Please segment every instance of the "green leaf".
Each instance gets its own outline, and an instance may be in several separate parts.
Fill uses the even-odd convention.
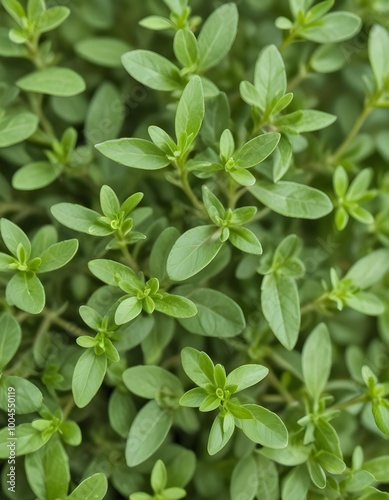
[[[17,44],[10,40],[9,35],[9,30],[6,28],[0,27],[0,55],[4,57],[27,57],[28,53],[24,45]]]
[[[198,53],[197,40],[193,32],[187,29],[181,29],[176,32],[174,39],[174,44],[173,46],[175,55],[178,61],[185,67],[189,68],[196,65],[198,60]]]
[[[208,394],[206,390],[200,387],[198,387],[188,391],[180,398],[179,403],[181,406],[190,407],[197,407],[201,406],[204,401],[208,396]]]
[[[15,398],[15,414],[25,414],[32,413],[40,409],[42,405],[43,397],[41,392],[33,383],[28,380],[18,376],[13,376],[3,375],[0,381],[0,386],[2,389],[0,396],[0,408],[5,411],[7,411],[7,393],[9,387],[14,388]]]
[[[73,258],[77,251],[78,247],[78,240],[72,239],[57,243],[52,245],[43,252],[40,256],[42,261],[37,272],[42,273],[49,272],[60,268],[64,266]]]
[[[153,500],[154,498],[154,496],[152,496],[146,493],[142,492],[135,492],[130,495],[130,500]]]
[[[84,91],[86,87],[83,78],[71,69],[56,67],[50,67],[52,68],[45,69],[31,73],[26,76],[19,79],[16,83],[18,87],[25,91],[56,96],[73,96],[79,94]]]
[[[8,267],[11,265],[15,263],[15,258],[10,255],[0,252],[0,270],[1,272],[5,271],[9,271],[13,268]]]
[[[25,461],[25,468],[28,481],[33,491],[38,498],[63,498],[67,496],[68,488],[70,479],[69,464],[69,459],[60,441],[53,438],[48,442],[46,446],[33,453],[27,455]]]
[[[227,55],[234,41],[237,32],[238,18],[238,11],[235,3],[227,3],[214,11],[207,19],[204,24],[198,37],[199,63],[199,69],[203,71],[207,70],[216,65]]]
[[[167,500],[178,500],[183,498],[186,496],[186,492],[184,489],[176,487],[169,487],[171,488],[166,488],[163,492],[164,498]]]
[[[133,50],[123,55],[121,59],[124,67],[131,76],[143,84],[155,90],[166,91],[181,90],[183,86],[181,80],[179,69],[167,59],[153,52],[145,50]]]
[[[151,486],[154,492],[158,493],[165,489],[167,482],[167,473],[166,468],[162,460],[157,460],[152,470],[150,482],[151,482]]]
[[[311,459],[307,461],[307,468],[312,481],[314,485],[321,489],[325,488],[326,484],[326,477],[325,473],[323,469],[314,459]]]
[[[305,465],[293,468],[286,478],[283,484],[282,493],[282,500],[294,500],[297,498],[306,498],[306,497],[311,481]]]
[[[234,393],[239,392],[258,383],[266,377],[269,371],[268,368],[261,365],[253,364],[245,364],[247,365],[242,365],[235,369],[227,375],[226,385],[236,385],[237,387],[234,391]]]
[[[87,349],[79,358],[75,367],[72,380],[72,387],[73,395],[76,405],[80,408],[84,407],[94,398],[102,383],[106,372],[107,364],[107,358],[103,355],[99,356],[95,354],[93,349]]]
[[[182,366],[184,370],[187,375],[193,382],[199,386],[203,386],[207,385],[210,381],[208,377],[203,372],[199,365],[199,357],[201,353],[197,350],[191,347],[185,347],[181,352],[181,358]]]
[[[311,447],[300,444],[296,444],[292,442],[289,442],[287,447],[282,449],[262,448],[260,451],[260,453],[272,460],[282,465],[295,467],[306,462],[311,452]]]
[[[160,16],[148,16],[139,21],[139,25],[143,27],[148,29],[157,31],[162,30],[173,29],[175,28],[174,23],[168,19]]]
[[[278,471],[276,465],[265,457],[260,455],[256,455],[255,457],[257,465],[257,474],[259,478],[259,483],[257,491],[257,498],[266,498],[270,500],[280,500],[279,486],[279,482]]]
[[[236,167],[232,167],[232,168],[228,170],[228,174],[232,177],[232,179],[240,185],[246,187],[251,186],[255,184],[256,180],[255,176],[253,175],[247,170],[243,168]]]
[[[378,89],[384,89],[389,76],[389,33],[383,26],[376,24],[370,29],[368,47],[370,64],[371,64],[375,78],[376,84]]]
[[[306,219],[318,219],[327,215],[332,211],[333,207],[331,202],[327,195],[316,189],[308,186],[287,181],[280,181],[276,184],[272,184],[264,181],[262,181],[253,186],[248,189],[255,198],[275,212],[285,216]]]
[[[31,251],[31,245],[29,240],[27,236],[22,229],[21,229],[15,224],[7,219],[3,218],[0,221],[0,230],[3,241],[6,246],[11,253],[15,256],[17,256],[18,245],[21,244],[26,252],[26,257],[29,258]]]
[[[240,498],[243,500],[252,500],[255,498],[259,485],[259,477],[258,477],[256,460],[252,455],[248,455],[240,460],[236,465],[231,476],[230,491],[231,498]]]
[[[39,256],[49,247],[54,244],[58,242],[58,235],[56,230],[54,226],[50,225],[44,225],[39,228],[34,235],[31,241],[31,259]]]
[[[348,176],[346,171],[343,166],[338,166],[335,171],[333,178],[333,185],[335,193],[338,197],[342,197],[346,194],[349,184]]]
[[[335,223],[338,230],[341,231],[347,226],[349,219],[349,215],[347,211],[342,207],[338,207],[336,210],[335,217]]]
[[[276,270],[280,273],[287,269],[290,262],[296,261],[301,251],[302,247],[302,242],[300,238],[295,235],[291,234],[284,238],[281,242],[277,247],[274,252],[272,264],[272,269]]]
[[[116,162],[129,167],[147,170],[157,170],[166,167],[170,162],[165,153],[151,142],[143,139],[130,138],[128,139],[120,139],[107,141],[96,145],[95,148],[105,156]]]
[[[153,298],[155,305],[155,309],[160,312],[169,316],[176,318],[190,318],[197,315],[197,307],[192,301],[187,298],[176,295],[164,293],[162,298]]]
[[[30,19],[36,19],[38,18],[44,13],[46,9],[45,2],[44,0],[28,0],[27,7],[27,17]]]
[[[156,399],[162,392],[167,391],[175,395],[179,396],[184,392],[180,380],[174,375],[168,371],[158,366],[147,366],[137,366],[129,368],[123,372],[123,382],[130,391],[138,396],[148,399]]]
[[[317,447],[329,452],[338,457],[342,459],[342,454],[339,441],[339,438],[336,431],[332,425],[326,420],[322,417],[319,417],[315,422],[315,443]]]
[[[211,428],[208,440],[207,450],[210,455],[214,455],[224,448],[228,442],[231,438],[235,428],[234,420],[231,415],[227,414],[224,418],[219,415],[215,418]]]
[[[374,218],[372,214],[362,207],[358,206],[354,206],[356,207],[349,207],[348,209],[351,216],[358,221],[364,224],[365,224],[369,225],[374,224]]]
[[[14,175],[12,179],[12,185],[15,189],[28,191],[42,188],[49,185],[60,176],[63,170],[63,165],[59,163],[53,164],[43,161],[39,161],[37,162],[33,162],[26,165],[19,169]]]
[[[82,481],[82,483],[74,490],[71,493],[67,498],[67,500],[102,500],[105,498],[108,488],[108,484],[106,476],[102,473],[97,473]]]
[[[275,45],[269,45],[261,51],[257,60],[255,68],[254,85],[258,93],[255,97],[259,99],[256,105],[264,112],[269,112],[277,101],[285,95],[287,81],[285,67],[283,59],[279,51]]]
[[[220,156],[223,160],[224,161],[228,161],[233,154],[235,150],[235,141],[233,136],[230,130],[229,129],[225,129],[221,135],[220,137],[219,146],[220,152]]]
[[[181,235],[174,245],[169,255],[167,262],[167,271],[170,279],[178,281],[184,280],[196,274],[207,266],[216,256],[220,250],[223,244],[220,240],[218,229],[210,225],[206,225],[193,228]]]
[[[351,38],[358,33],[362,25],[361,20],[357,15],[349,12],[334,12],[324,16],[320,20],[315,22],[310,26],[306,27],[299,32],[300,36],[308,40],[318,43],[338,43]]]
[[[374,420],[379,430],[383,432],[389,438],[389,401],[382,399],[378,401],[373,401],[372,409]]]
[[[121,59],[122,55],[130,50],[130,48],[128,44],[122,40],[115,38],[104,36],[98,36],[100,37],[84,38],[77,43],[76,42],[75,49],[76,53],[85,60],[100,66],[110,68],[119,68],[122,66]]]
[[[47,433],[44,438],[41,432],[34,428],[31,423],[23,423],[15,427],[15,438],[17,439],[16,454],[18,457],[36,451],[40,448],[45,445],[52,435]],[[0,459],[8,459],[10,452],[9,447],[6,445],[11,443],[8,439],[10,437],[8,427],[6,427],[0,430]]]
[[[191,137],[191,143],[196,137],[201,127],[205,112],[203,90],[201,80],[198,76],[194,76],[188,83],[183,92],[178,105],[175,121],[175,129],[177,140],[179,141],[182,135],[185,134]]]
[[[117,388],[115,388],[110,397],[108,407],[109,423],[113,430],[123,438],[127,438],[132,422],[137,412],[137,410],[133,401],[129,396],[127,392],[123,392]]]
[[[285,448],[288,443],[288,435],[286,427],[278,415],[258,405],[252,404],[247,404],[243,406],[248,409],[252,414],[254,418],[251,420],[245,419],[241,421],[242,430],[247,437],[254,442],[270,448]]]
[[[36,20],[37,26],[36,28],[39,33],[45,33],[54,29],[61,25],[68,17],[70,14],[70,9],[66,7],[62,6],[57,6],[51,8],[47,10],[39,16]]]
[[[11,314],[7,312],[0,313],[0,331],[2,332],[0,338],[0,370],[6,366],[16,353],[19,347],[22,337],[21,329],[18,322]]]
[[[27,112],[18,113],[0,116],[0,148],[2,148],[17,144],[27,139],[36,131],[40,119],[34,114]]]
[[[320,46],[315,50],[309,62],[310,65],[315,72],[320,73],[331,73],[337,71],[343,67],[347,61],[345,53],[341,45],[333,43],[329,43]]]
[[[242,227],[230,227],[230,232],[229,239],[230,243],[240,250],[246,253],[256,255],[261,255],[263,251],[261,244],[253,232],[246,228]]]
[[[273,182],[276,183],[282,178],[289,169],[292,161],[293,152],[291,143],[289,141],[285,136],[281,136],[280,142],[275,150],[274,154],[273,173]]]
[[[189,319],[179,320],[180,324],[187,330],[192,333],[212,337],[233,337],[242,332],[246,325],[243,312],[239,305],[231,298],[219,291],[205,288],[196,288],[189,286],[177,288],[177,292],[189,298],[197,306],[197,315]]]
[[[375,478],[378,483],[389,483],[389,478],[387,474],[388,469],[389,465],[389,455],[383,455],[369,460],[363,464],[363,469],[373,474]]]
[[[61,439],[67,444],[74,446],[79,446],[82,441],[82,436],[80,428],[76,422],[67,420],[61,423],[59,430],[61,435]]]
[[[167,155],[172,155],[175,151],[177,147],[176,143],[174,141],[170,135],[158,126],[153,125],[148,128],[148,132],[150,137],[155,145],[160,149]]]
[[[326,451],[321,450],[320,452],[315,455],[315,458],[321,467],[322,467],[328,472],[332,474],[340,474],[345,471],[346,465],[341,459],[334,455]]]
[[[42,284],[36,275],[31,272],[19,272],[13,276],[7,285],[6,292],[6,297],[8,302],[18,307],[18,308],[31,314],[38,314],[42,311],[45,304],[45,292]]]
[[[214,385],[215,383],[215,367],[212,360],[211,359],[206,352],[202,351],[198,353],[198,360],[197,360],[199,367],[204,374],[207,378],[209,382]]]
[[[233,155],[233,159],[238,167],[246,168],[250,168],[264,161],[275,149],[281,137],[279,133],[271,132],[272,133],[263,134],[249,141]]]
[[[129,432],[125,452],[127,465],[132,468],[142,463],[150,457],[153,453],[159,449],[166,437],[171,427],[173,418],[171,414],[159,407],[155,401],[149,401],[137,414]]]
[[[293,134],[298,134],[320,130],[329,126],[335,122],[337,118],[335,115],[315,110],[300,110],[289,114],[281,116],[275,120],[275,123],[282,131],[285,127],[284,131]]]
[[[289,2],[290,8],[294,18],[296,19],[298,16],[299,12],[305,14],[308,10],[313,2],[313,0],[289,0]]]
[[[182,15],[183,11],[187,5],[188,1],[186,0],[163,0],[164,2],[172,12],[178,15]]]
[[[121,263],[120,263],[106,259],[96,259],[88,263],[88,266],[92,274],[108,285],[115,286],[117,287],[120,281],[128,281],[136,288],[143,288],[143,283],[133,270]]]
[[[57,221],[69,228],[89,234],[89,228],[97,221],[100,216],[98,212],[76,204],[68,203],[59,203],[51,207],[51,213]]]
[[[300,327],[300,310],[298,290],[294,280],[286,277],[279,277],[274,274],[268,274],[263,279],[261,289],[261,305],[264,316],[274,334],[284,347],[289,350],[293,349],[297,341]]]
[[[362,289],[368,288],[380,281],[389,270],[389,249],[380,249],[372,252],[356,262],[349,270],[344,278],[345,279],[349,279],[357,286]]]
[[[120,204],[118,199],[114,191],[108,185],[103,185],[100,191],[100,203],[102,211],[105,216],[110,218],[115,216],[119,212],[120,208]]]
[[[115,315],[115,320],[116,324],[121,325],[125,324],[129,322],[138,316],[142,311],[142,301],[135,297],[128,297],[121,302],[116,310]]]
[[[93,145],[109,140],[115,139],[118,135],[123,125],[125,113],[124,106],[122,102],[122,97],[115,86],[108,82],[104,82],[99,86],[92,99],[89,106],[85,121],[85,134],[87,142]]]
[[[324,0],[313,6],[308,12],[306,18],[310,23],[320,19],[321,18],[331,10],[334,5],[335,1],[336,0]]]
[[[229,126],[230,110],[229,102],[225,93],[220,92],[215,96],[206,100],[205,107],[205,114],[200,134],[202,139],[207,146],[213,146],[217,144],[223,131]]]
[[[239,88],[242,100],[251,106],[260,108],[263,113],[264,107],[263,109],[265,99],[259,93],[255,86],[251,83],[247,81],[242,81]]]
[[[17,23],[21,24],[23,19],[23,18],[27,17],[25,11],[21,3],[16,0],[2,0],[1,2],[3,6],[8,13]]]
[[[374,476],[369,472],[365,470],[357,470],[359,471],[354,471],[352,475],[347,483],[346,492],[353,492],[358,493],[364,490],[370,485],[376,482]]]
[[[179,236],[179,233],[177,229],[173,227],[167,228],[159,235],[154,244],[150,256],[150,269],[151,275],[159,279],[161,283],[165,282],[168,278],[166,267],[168,256],[175,242]]]
[[[327,326],[322,322],[312,331],[305,343],[302,353],[302,369],[306,387],[311,396],[317,401],[326,386],[330,373],[332,361],[331,352],[331,342]]]
[[[346,298],[346,304],[353,309],[366,315],[373,316],[377,316],[383,314],[385,310],[385,306],[383,302],[376,296],[372,293],[361,291],[353,295]]]
[[[202,187],[203,202],[209,216],[214,223],[217,224],[220,222],[220,219],[225,219],[226,211],[220,201],[205,184]]]
[[[373,173],[371,169],[365,168],[359,172],[352,182],[348,190],[346,197],[347,201],[353,201],[358,202],[363,199],[365,195],[372,178]]]

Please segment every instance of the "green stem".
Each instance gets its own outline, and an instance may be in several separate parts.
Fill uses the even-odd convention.
[[[364,394],[349,400],[342,402],[340,402],[328,408],[328,410],[343,410],[349,407],[362,403],[367,402],[368,398],[366,394]]]
[[[312,311],[316,311],[321,304],[328,298],[328,293],[325,293],[313,302],[306,304],[301,308],[300,312],[301,316],[302,316]]]
[[[301,65],[299,71],[296,75],[288,84],[287,88],[287,92],[290,92],[300,84],[307,76],[309,74],[305,65]]]
[[[297,34],[296,31],[292,30],[289,34],[282,42],[279,48],[279,51],[282,53],[287,47],[293,43],[296,38]]]
[[[29,205],[23,203],[11,202],[0,202],[0,215],[4,215],[5,213],[12,212],[17,212],[17,216],[20,220],[26,216],[36,214],[40,214],[40,215],[44,212],[43,209],[36,207],[32,207]],[[21,213],[23,216],[22,218]]]
[[[338,162],[349,148],[350,145],[359,132],[365,122],[367,118],[374,109],[372,102],[368,102],[364,107],[362,112],[352,128],[344,140],[333,154],[330,159],[330,164],[336,165]]]
[[[131,254],[128,249],[127,244],[125,240],[125,236],[121,230],[120,230],[114,234],[118,242],[125,261],[127,265],[137,272],[139,271],[139,267],[135,259]]]
[[[120,248],[122,252],[124,258],[127,265],[137,272],[139,271],[139,267],[136,261],[129,251],[126,243],[122,240],[121,242],[120,240]]]
[[[64,407],[63,406],[62,415],[63,421],[67,420],[68,417],[73,409],[75,405],[74,398],[71,396],[69,396],[66,403]]]
[[[237,184],[233,178],[229,176],[228,196],[228,206],[230,209],[234,209],[236,205],[237,200],[236,193]]]
[[[90,334],[91,333],[80,328],[73,323],[63,319],[59,316],[57,312],[52,311],[46,308],[42,312],[42,314],[49,317],[52,323],[64,329],[68,333],[76,337]]]
[[[288,404],[291,404],[296,402],[295,398],[290,394],[288,390],[284,387],[272,370],[269,370],[269,372],[267,376],[267,378],[269,382],[278,392]]]
[[[37,116],[38,116],[43,130],[51,140],[55,140],[56,136],[53,128],[51,124],[45,115],[43,111],[42,104],[43,95],[34,93],[28,93],[28,95],[32,109]]]
[[[254,215],[250,222],[258,221],[261,220],[271,213],[271,209],[267,207],[265,207]]]
[[[198,200],[191,187],[188,178],[188,172],[183,168],[179,167],[180,171],[181,181],[181,185],[182,189],[187,196],[190,201],[195,209],[202,213],[204,213],[204,208],[202,203]]]

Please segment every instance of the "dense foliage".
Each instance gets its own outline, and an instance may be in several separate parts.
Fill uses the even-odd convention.
[[[321,499],[374,500],[389,498],[389,176],[387,168],[389,160],[389,6],[387,0],[248,0],[232,2],[189,0],[49,0],[1,0],[0,16],[0,446],[2,497],[20,500],[146,499],[281,500]]]

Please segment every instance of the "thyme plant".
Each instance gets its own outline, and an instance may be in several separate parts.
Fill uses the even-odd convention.
[[[376,500],[389,498],[389,173],[388,111],[389,103],[389,6],[382,0],[290,0],[286,1],[124,0],[0,0],[0,453],[2,498],[22,500],[145,499],[281,500]]]

